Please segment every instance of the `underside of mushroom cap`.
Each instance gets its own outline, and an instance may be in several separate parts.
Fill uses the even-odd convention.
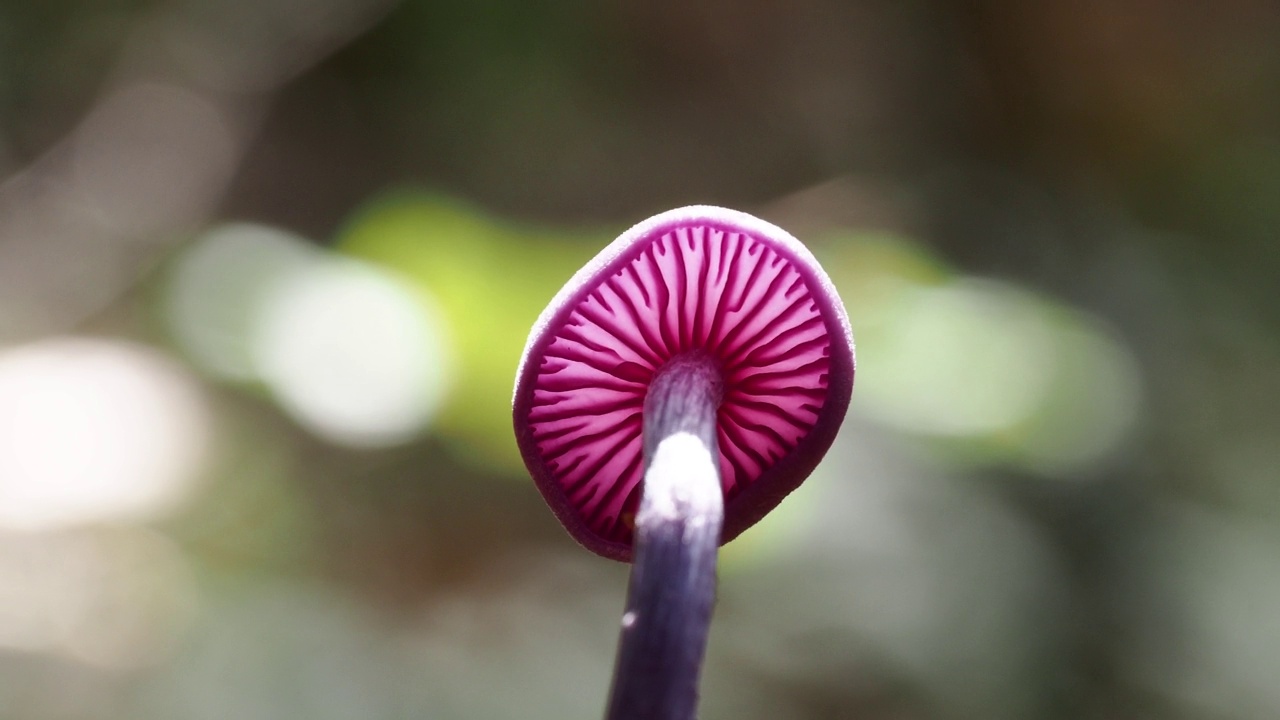
[[[721,542],[727,542],[760,519],[806,478],[831,444],[847,409],[854,377],[854,347],[847,317],[834,287],[806,247],[782,229],[742,212],[698,205],[662,213],[628,230],[574,275],[539,318],[530,335],[517,375],[512,409],[517,443],[540,492],[574,538],[600,555],[628,562],[644,469],[642,408],[650,380],[673,358],[704,352],[715,360],[723,376],[723,399],[716,417],[725,518]]]

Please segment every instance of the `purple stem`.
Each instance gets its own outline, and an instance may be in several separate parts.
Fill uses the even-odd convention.
[[[644,437],[646,468],[642,497],[636,520],[633,562],[626,608],[623,618],[614,678],[606,716],[607,720],[693,720],[696,711],[699,679],[715,599],[717,554],[723,519],[723,508],[715,418],[724,391],[720,369],[710,357],[699,353],[675,357],[658,371],[646,395],[644,406]]]

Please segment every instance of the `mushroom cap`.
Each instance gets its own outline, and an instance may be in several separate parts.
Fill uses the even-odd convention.
[[[855,373],[854,344],[847,316],[836,290],[809,250],[784,230],[745,213],[711,206],[692,206],[661,213],[629,229],[577,272],[554,298],[532,327],[517,373],[513,402],[513,420],[518,447],[540,492],[571,535],[585,547],[605,557],[629,562],[644,469],[642,407],[649,382],[666,362],[679,354],[702,351],[718,362],[724,377],[724,395],[716,417],[725,512],[721,543],[728,542],[763,517],[808,476],[834,440],[849,404]]]

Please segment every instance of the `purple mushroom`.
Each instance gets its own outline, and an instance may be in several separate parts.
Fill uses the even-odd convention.
[[[698,680],[714,598],[717,548],[758,521],[806,478],[831,444],[847,410],[854,378],[854,344],[846,315],[835,289],[810,252],[784,230],[742,212],[698,205],[662,213],[628,230],[573,276],[534,324],[517,375],[513,406],[516,441],[538,489],[573,537],[596,554],[633,564],[608,718],[693,718]]]

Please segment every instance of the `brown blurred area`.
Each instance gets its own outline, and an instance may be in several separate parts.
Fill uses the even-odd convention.
[[[576,548],[543,505],[516,456],[506,413],[524,332],[561,283],[624,227],[667,208],[704,202],[747,210],[789,229],[815,250],[845,299],[858,341],[859,371],[850,419],[820,470],[767,521],[727,547],[702,701],[704,718],[1268,719],[1280,716],[1280,531],[1280,5],[1267,1],[871,2],[300,0],[60,0],[0,5],[0,719],[593,717],[602,712],[627,569]]]

